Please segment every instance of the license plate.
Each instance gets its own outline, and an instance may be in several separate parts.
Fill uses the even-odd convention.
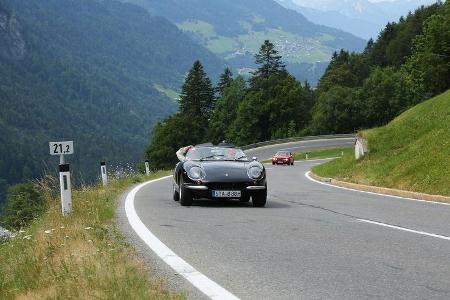
[[[241,191],[212,191],[212,196],[216,198],[240,198],[241,196]]]

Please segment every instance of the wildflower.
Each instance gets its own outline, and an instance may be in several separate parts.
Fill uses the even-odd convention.
[[[20,230],[19,233],[25,233],[25,231],[24,230]]]
[[[83,229],[88,230],[92,229],[92,227],[86,227]]]
[[[22,238],[25,239],[30,240],[32,236],[33,235],[27,235]]]
[[[56,231],[56,229],[51,229],[51,231]]]
[[[88,240],[89,243],[93,243],[93,241],[92,240]]]
[[[45,230],[44,233],[49,234],[51,233],[51,230]]]
[[[66,227],[62,226],[59,228],[63,229]]]
[[[66,239],[67,239],[70,237],[68,236],[63,237]]]

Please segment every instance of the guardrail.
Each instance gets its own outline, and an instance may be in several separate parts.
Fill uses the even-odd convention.
[[[262,142],[255,143],[247,145],[241,147],[241,149],[246,150],[257,148],[265,146],[278,144],[285,143],[302,141],[313,140],[323,139],[342,138],[356,138],[356,134],[337,134],[333,135],[328,135],[308,136],[298,137],[288,138],[273,140]]]

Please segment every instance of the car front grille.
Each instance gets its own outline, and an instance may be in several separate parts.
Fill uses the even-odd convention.
[[[248,184],[244,183],[208,183],[207,186],[212,190],[242,190],[246,188]]]

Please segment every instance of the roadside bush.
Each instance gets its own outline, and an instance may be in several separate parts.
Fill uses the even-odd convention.
[[[2,226],[11,229],[20,229],[30,224],[32,220],[40,216],[45,210],[45,201],[39,191],[33,183],[23,183],[12,186],[8,190],[1,220]]]

